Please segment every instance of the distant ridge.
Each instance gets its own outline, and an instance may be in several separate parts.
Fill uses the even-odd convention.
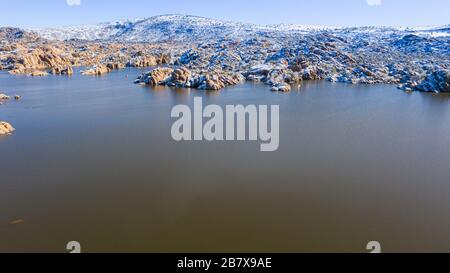
[[[86,25],[62,27],[39,29],[34,30],[44,38],[52,40],[68,40],[72,39],[91,40],[111,40],[135,42],[179,41],[187,41],[196,40],[198,41],[230,37],[231,38],[240,38],[258,34],[276,34],[288,32],[291,33],[308,33],[314,31],[322,31],[326,30],[337,29],[337,27],[286,24],[270,25],[265,26],[246,23],[233,22],[188,15],[169,14],[165,15],[155,16],[144,19],[120,21],[93,25]]]
[[[289,24],[263,25],[218,20],[197,16],[173,14],[165,15],[155,16],[144,19],[120,21],[101,24],[50,28],[40,29],[34,30],[44,38],[52,40],[66,40],[75,39],[92,41],[97,40],[104,40],[126,42],[158,42],[171,41],[180,42],[205,41],[213,39],[234,38],[248,38],[254,36],[262,36],[266,35],[271,37],[283,35],[293,35],[327,31],[334,32],[347,32],[351,31],[358,32],[406,32],[426,36],[435,37],[450,36],[450,26],[406,28],[398,27],[347,27],[347,28],[328,26],[303,25]]]

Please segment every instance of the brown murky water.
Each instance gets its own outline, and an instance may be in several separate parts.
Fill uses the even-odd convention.
[[[269,92],[267,86],[247,84],[226,89],[219,93],[162,88],[154,89],[133,85],[132,81],[141,71],[129,69],[99,78],[76,76],[70,79],[63,77],[31,78],[0,73],[0,89],[11,94],[23,95],[23,100],[0,106],[0,119],[11,122],[17,129],[13,136],[0,137],[0,252],[65,252],[66,243],[73,240],[81,242],[84,252],[365,252],[366,243],[373,240],[381,241],[383,251],[450,251],[450,97],[419,93],[407,94],[389,85],[366,86],[318,82],[306,83],[301,90],[283,94]],[[191,142],[174,143],[170,135],[170,111],[173,105],[181,103],[192,104],[194,96],[203,96],[204,104],[280,104],[280,150],[272,153],[260,153],[257,142],[225,142],[221,143]]]

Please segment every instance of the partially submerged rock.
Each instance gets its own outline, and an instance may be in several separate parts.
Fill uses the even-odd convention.
[[[173,70],[171,82],[177,86],[184,86],[188,84],[190,79],[191,79],[192,74],[190,70],[186,68],[182,67],[181,68],[177,68]]]
[[[51,72],[52,74],[57,75],[66,75],[68,76],[73,75],[73,68],[70,66],[66,66],[68,67],[54,67]]]
[[[278,92],[290,92],[291,90],[291,86],[289,84],[285,83],[277,83],[272,86],[271,91]]]
[[[9,100],[10,98],[11,97],[5,94],[1,93],[0,94],[0,100]]]
[[[49,75],[48,72],[39,70],[35,71],[34,71],[29,74],[30,76],[37,77],[47,76]]]
[[[119,63],[109,63],[105,66],[111,71],[111,70],[115,70],[124,69],[125,68],[125,64]]]
[[[8,73],[12,75],[26,74],[27,72],[25,71],[28,71],[24,68],[17,68],[15,69],[9,70]]]
[[[25,223],[25,220],[21,219],[17,219],[12,221],[11,220],[10,225],[20,225]]]
[[[107,66],[103,65],[95,65],[89,69],[85,70],[80,73],[83,75],[89,75],[98,76],[109,73],[111,71]]]
[[[271,91],[287,92],[291,92],[291,84],[298,84],[304,79],[310,79],[302,74],[305,72],[299,72],[300,68],[296,72],[289,68],[286,68],[286,64],[280,64],[278,65],[262,65],[254,66],[244,73],[247,80],[264,82],[266,84],[271,86]]]
[[[175,68],[165,67],[158,67],[139,76],[134,82],[137,84],[153,85],[151,86],[161,85],[200,89],[205,90],[219,90],[227,86],[235,85],[244,81],[246,79],[240,74],[221,71],[208,71],[195,73],[184,67]]]
[[[445,92],[450,92],[450,70],[437,70],[427,75],[425,79],[415,87],[416,89],[420,91],[431,92],[438,92],[436,93]]]
[[[109,73],[114,70],[125,69],[126,65],[120,62],[110,62],[105,65],[106,64],[98,64],[94,65],[90,68],[81,72],[82,75],[91,75],[98,76],[103,75]]]
[[[0,103],[2,103],[2,102],[10,99],[12,97],[5,94],[1,93],[0,94]],[[15,99],[16,101],[21,99],[21,96],[17,95],[15,95],[14,97],[14,101]]]
[[[11,124],[8,123],[3,121],[0,121],[0,135],[8,135],[12,133],[14,130],[15,132],[15,128],[12,127]]]
[[[158,67],[140,75],[135,81],[135,83],[137,83],[154,86],[161,85],[166,85],[171,77],[174,71],[172,68],[166,67]]]
[[[268,76],[273,69],[274,69],[272,65],[257,65],[250,68],[250,69],[243,73],[246,79],[247,80],[256,82],[263,81],[263,82],[267,80]]]
[[[16,49],[13,53],[8,56],[7,61],[9,68],[11,74],[27,74],[30,70],[34,76],[41,76],[45,73],[39,71],[47,69],[51,69],[59,67],[67,67],[72,65],[72,59],[69,54],[65,53],[66,49],[58,46],[42,45],[42,46],[30,49],[22,48]]]
[[[245,79],[241,74],[237,73],[229,73],[213,71],[214,72],[208,72],[201,76],[196,80],[193,81],[198,83],[192,85],[196,88],[206,90],[219,90],[224,88],[228,86],[232,86],[243,82]]]
[[[439,68],[432,71],[425,75],[416,75],[413,77],[409,77],[406,83],[397,86],[401,89],[405,91],[416,91],[441,93],[446,93],[450,92],[450,70],[446,69],[439,69]]]

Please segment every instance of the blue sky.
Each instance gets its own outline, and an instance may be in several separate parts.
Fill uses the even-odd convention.
[[[185,14],[202,16],[212,18],[261,24],[288,23],[348,26],[377,25],[405,26],[450,24],[450,0],[444,0],[166,0],[42,0],[0,0],[1,6],[0,26],[13,26],[30,28],[85,24],[128,19],[142,18],[164,14]]]

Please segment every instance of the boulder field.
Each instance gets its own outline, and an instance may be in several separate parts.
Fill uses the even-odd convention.
[[[219,90],[225,87],[235,85],[244,82],[245,78],[241,75],[242,74],[222,71],[201,71],[193,72],[185,67],[178,68],[162,67],[158,67],[140,75],[135,81],[136,84],[152,85],[153,86],[162,85],[176,87],[192,88],[206,90]]]
[[[191,35],[182,35],[174,39],[154,41],[139,42],[139,36],[130,36],[130,41],[111,36],[100,41],[76,39],[64,40],[49,40],[36,33],[12,28],[0,28],[0,69],[8,71],[13,74],[28,74],[33,76],[60,75],[73,75],[73,67],[86,67],[80,71],[84,75],[103,75],[115,70],[127,67],[150,67],[149,71],[136,78],[136,83],[151,85],[162,85],[209,90],[217,90],[246,81],[254,81],[266,83],[271,91],[289,92],[292,85],[300,86],[303,80],[325,80],[353,84],[394,84],[405,91],[442,92],[449,92],[450,58],[449,49],[450,35],[430,35],[410,29],[401,29],[381,27],[322,29],[315,30],[256,28],[243,32],[231,25],[233,35],[212,37],[207,39],[195,38]],[[206,35],[215,29],[208,29],[208,24],[202,24],[196,32]],[[148,36],[158,30],[150,28]],[[168,16],[165,20],[176,20]],[[180,34],[184,28],[180,26]]]

